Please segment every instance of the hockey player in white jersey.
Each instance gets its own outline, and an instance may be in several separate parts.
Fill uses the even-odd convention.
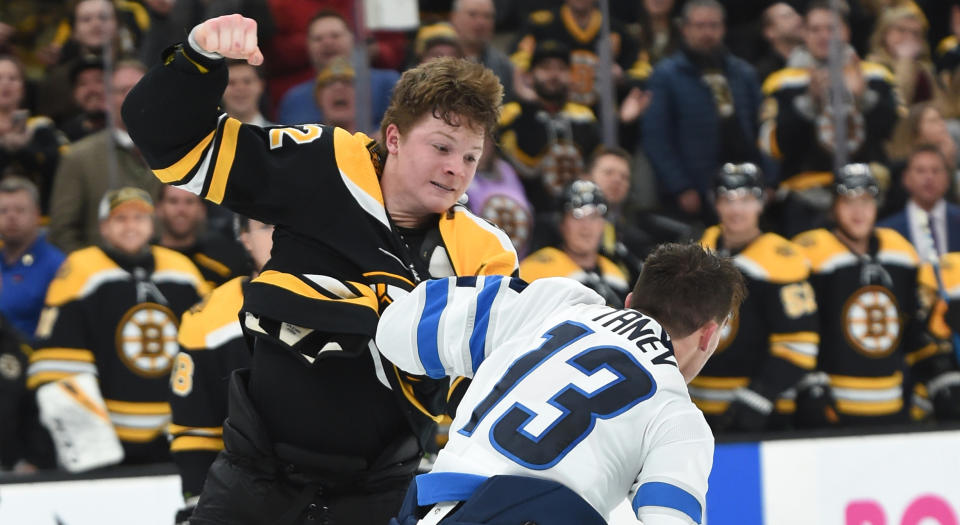
[[[713,437],[701,413],[691,401],[686,386],[716,349],[723,323],[739,306],[746,292],[743,278],[731,261],[695,245],[662,245],[649,257],[624,309],[607,308],[602,297],[577,282],[562,278],[542,279],[528,285],[519,280],[496,276],[451,278],[425,282],[385,310],[375,340],[381,351],[398,367],[415,374],[472,378],[451,425],[449,441],[438,457],[432,472],[417,477],[394,525],[492,523],[602,524],[622,500],[628,497],[638,518],[646,525],[702,524],[708,476],[712,465]]]

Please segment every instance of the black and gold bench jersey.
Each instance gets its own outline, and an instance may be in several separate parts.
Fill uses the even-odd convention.
[[[598,42],[601,37],[602,13],[596,8],[586,29],[578,26],[569,7],[563,6],[557,9],[535,11],[530,14],[525,26],[520,32],[511,60],[518,69],[528,71],[537,42],[552,40],[566,44],[571,50],[570,65],[571,79],[570,96],[572,101],[590,107],[597,103],[596,83],[597,75],[606,73],[598,71],[599,59],[597,54]],[[613,61],[621,68],[628,83],[636,85],[642,84],[652,71],[647,54],[641,50],[638,44],[618,20],[610,20],[610,40]]]
[[[239,317],[243,301],[242,287],[249,277],[237,277],[218,287],[202,301],[185,313],[182,318],[178,338],[180,350],[175,359],[170,379],[171,435],[170,451],[181,473],[182,490],[187,497],[200,494],[206,474],[218,451],[223,449],[223,422],[227,415],[227,388],[230,375],[233,370],[250,366],[250,351],[244,339]]]
[[[174,251],[153,245],[143,256],[127,257],[113,254],[95,246],[79,250],[69,255],[50,285],[37,331],[37,349],[30,357],[27,384],[30,389],[78,373],[87,372],[95,374],[111,420],[129,461],[160,460],[164,457],[141,457],[146,451],[155,452],[158,443],[165,444],[170,409],[167,401],[169,376],[178,348],[177,339],[180,316],[209,290],[204,279],[189,259]]]
[[[820,315],[820,347],[817,370],[827,373],[839,414],[858,418],[891,417],[900,414],[904,407],[903,374],[905,356],[922,349],[932,344],[925,335],[918,302],[918,279],[919,259],[912,245],[893,229],[876,228],[869,244],[868,254],[862,256],[855,254],[833,233],[825,229],[810,230],[794,238],[811,264],[810,282],[813,286]]]
[[[518,268],[517,256],[507,235],[458,204],[436,218],[423,238],[430,240],[428,254],[409,249],[388,216],[379,180],[384,160],[379,145],[363,134],[317,124],[265,128],[244,124],[223,114],[217,106],[228,79],[222,60],[210,60],[183,45],[168,49],[161,64],[153,68],[129,94],[123,106],[123,117],[133,139],[158,178],[244,215],[276,226],[271,258],[262,272],[245,287],[243,310],[245,329],[290,348],[314,335],[339,339],[331,347],[350,339],[357,359],[333,359],[313,371],[325,377],[301,386],[282,382],[261,393],[257,381],[251,378],[251,399],[268,417],[280,414],[310,414],[303,424],[291,425],[289,435],[271,437],[305,446],[336,437],[326,427],[342,423],[369,424],[368,456],[376,454],[397,437],[381,430],[380,422],[406,418],[423,443],[429,439],[432,425],[440,416],[415,398],[418,388],[433,391],[430,381],[409,382],[365,343],[375,335],[380,310],[392,301],[390,294],[405,293],[420,279],[450,275],[513,274]],[[292,360],[278,357],[260,366],[253,357],[256,377],[289,375]],[[378,398],[378,402],[354,401],[364,418],[357,418],[348,405],[333,400],[355,390]],[[398,405],[393,398],[396,394],[411,402]],[[357,443],[340,441],[336,446],[355,447]],[[427,261],[418,269],[415,260]],[[284,417],[282,424],[296,420]]]
[[[520,277],[526,281],[531,282],[538,279],[550,277],[566,277],[577,281],[592,289],[604,297],[608,305],[622,307],[626,296],[630,290],[626,275],[620,267],[603,255],[598,255],[596,267],[591,270],[582,268],[561,250],[553,247],[545,247],[533,253],[525,258],[520,265]]]
[[[960,297],[960,253],[952,252],[941,255],[939,262],[939,280],[932,265],[926,263],[921,267],[919,276],[921,306],[930,311],[927,324],[927,332],[935,343],[921,348],[906,355],[906,362],[914,372],[914,388],[911,414],[914,419],[924,419],[934,411],[928,392],[932,382],[944,378],[943,373],[958,371],[958,363],[955,352],[955,335],[947,324],[945,318],[948,300],[953,308],[957,308]],[[945,298],[941,296],[941,284]]]
[[[237,277],[250,275],[251,270],[249,257],[242,247],[237,241],[225,238],[219,235],[209,234],[202,237],[194,244],[183,249],[175,248],[179,252],[190,258],[207,281],[211,288],[219,286]]]
[[[783,396],[805,373],[815,368],[819,345],[817,306],[812,287],[808,281],[809,269],[806,259],[796,245],[774,233],[763,233],[736,254],[730,254],[746,280],[748,293],[738,312],[732,314],[723,331],[716,352],[689,386],[690,396],[707,416],[723,414],[733,399],[736,388],[747,388],[774,402],[779,413],[793,413],[795,406],[789,395]],[[723,250],[721,226],[714,226],[706,230],[700,242],[706,249]]]

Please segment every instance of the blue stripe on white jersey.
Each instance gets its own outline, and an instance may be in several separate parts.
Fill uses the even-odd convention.
[[[425,302],[417,330],[417,343],[420,361],[428,376],[436,379],[447,376],[440,358],[438,344],[438,336],[440,320],[447,302],[449,287],[449,279],[427,281],[425,292]]]
[[[659,482],[649,482],[641,484],[632,501],[632,505],[635,515],[640,507],[652,506],[669,508],[677,510],[689,516],[694,523],[698,524],[702,523],[702,508],[698,499],[687,491],[669,483]]]
[[[475,373],[485,356],[486,337],[489,324],[491,307],[501,288],[502,276],[492,276],[484,279],[483,290],[478,294],[474,319],[473,328],[469,342],[470,353],[473,372]]]

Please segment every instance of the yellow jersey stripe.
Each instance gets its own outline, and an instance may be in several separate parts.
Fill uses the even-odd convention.
[[[222,438],[191,436],[181,436],[173,439],[170,448],[171,452],[178,452],[196,450],[200,450],[219,451],[224,449],[224,444]]]
[[[805,343],[819,344],[820,340],[819,334],[815,332],[794,332],[796,333],[778,334],[772,334],[769,338],[770,343],[779,343],[783,342],[792,343],[792,342]]]
[[[170,408],[168,402],[132,402],[104,399],[105,403],[109,411],[121,414],[144,415],[163,415],[170,414]]]
[[[217,204],[221,204],[223,200],[236,152],[238,136],[241,123],[239,120],[232,118],[227,118],[222,136],[219,150],[214,170],[209,189],[206,196],[207,199]]]
[[[202,253],[197,253],[193,255],[193,257],[196,263],[211,270],[224,277],[228,277],[231,273],[231,269],[224,264]]]
[[[364,145],[372,140],[361,132],[353,135],[341,128],[334,128],[334,152],[340,172],[348,178],[365,193],[378,202],[380,206],[384,206],[384,201],[378,179],[372,164],[369,152]]]
[[[442,421],[444,416],[443,414],[435,415],[428,411],[416,397],[413,391],[413,387],[408,382],[401,378],[399,370],[396,366],[393,366],[394,371],[402,392],[409,403],[422,413],[438,424]]]
[[[938,353],[939,349],[938,345],[934,343],[930,343],[919,350],[908,353],[905,357],[905,361],[909,367],[920,361],[926,359]]]
[[[198,164],[203,153],[214,137],[215,131],[212,131],[181,159],[169,167],[152,171],[162,183],[170,183],[178,181],[184,178],[191,169]]]
[[[861,377],[838,375],[829,374],[830,385],[835,388],[865,389],[870,390],[888,389],[898,387],[902,385],[902,374],[898,372],[890,376],[880,377]]]
[[[158,437],[162,432],[162,428],[152,429],[144,429],[118,426],[114,426],[118,438],[122,441],[142,443],[151,441]]]
[[[221,436],[223,432],[222,426],[214,427],[202,427],[186,426],[170,423],[168,427],[168,432],[174,435],[183,434],[194,432],[212,436]]]
[[[879,402],[861,401],[855,401],[838,399],[836,403],[838,411],[845,414],[867,416],[885,415],[895,413],[901,410],[903,406],[903,399],[897,399]]]
[[[770,351],[773,356],[783,359],[801,368],[812,370],[816,364],[816,357],[792,351],[790,348],[784,345],[775,344],[771,346]]]
[[[705,389],[730,390],[745,387],[749,384],[751,378],[745,377],[720,377],[698,376],[691,381],[690,385],[696,387]]]
[[[268,270],[260,274],[254,281],[279,287],[307,298],[328,301],[333,301],[363,306],[378,312],[378,301],[374,292],[367,286],[356,283],[348,283],[355,286],[363,295],[355,298],[329,298],[293,275],[272,270]]]
[[[36,351],[30,355],[29,362],[33,363],[38,361],[47,360],[77,361],[87,363],[95,363],[94,354],[89,350],[85,349],[65,348],[43,348]]]
[[[696,405],[704,414],[713,415],[719,415],[726,411],[730,403],[729,401],[707,400],[696,398],[692,399]]]
[[[57,381],[75,375],[71,372],[45,371],[32,374],[28,377],[26,384],[28,389],[35,389],[39,386],[47,383]]]

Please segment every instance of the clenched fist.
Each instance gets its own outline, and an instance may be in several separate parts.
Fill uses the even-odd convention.
[[[236,14],[232,14],[207,20],[194,28],[192,35],[195,43],[204,51],[212,53],[217,53],[227,58],[244,59],[253,66],[257,66],[263,63],[264,57],[257,44],[257,24],[255,20]]]

